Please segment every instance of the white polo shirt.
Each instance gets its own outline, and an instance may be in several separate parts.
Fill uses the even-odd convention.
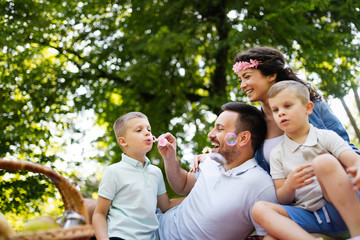
[[[260,200],[273,202],[277,202],[274,185],[272,180],[268,173],[259,166],[254,158],[247,161],[241,165],[226,172],[218,163],[208,158],[201,163],[199,167],[199,175],[196,183],[187,198],[177,207],[170,209],[166,213],[159,216],[159,229],[160,239],[178,239],[187,240],[194,239],[235,240],[244,239],[256,229],[258,235],[265,235],[266,233],[252,218],[251,211],[254,203]]]
[[[351,148],[348,143],[341,138],[338,134],[331,130],[319,129],[310,125],[309,133],[304,144],[299,144],[293,141],[285,135],[284,140],[280,143],[272,150],[270,158],[270,168],[272,179],[280,179],[287,178],[291,172],[301,165],[307,163],[311,163],[314,158],[320,154],[329,153],[333,155],[337,158],[342,152]],[[304,187],[297,189],[295,193],[295,203],[291,205],[300,207],[310,211],[315,211],[324,206],[322,191],[320,186],[315,176],[313,176],[314,182]]]
[[[103,174],[98,193],[102,197],[112,200],[107,219],[109,237],[119,237],[125,239],[147,240],[152,239],[156,239],[156,231],[158,227],[158,220],[156,216],[157,196],[166,193],[166,189],[161,170],[157,166],[151,165],[149,159],[146,158],[146,162],[144,168],[142,163],[123,154],[120,162],[111,165],[106,168]]]

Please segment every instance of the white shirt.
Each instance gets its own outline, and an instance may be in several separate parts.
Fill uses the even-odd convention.
[[[166,240],[170,239],[189,240],[194,239],[235,240],[244,239],[254,231],[254,225],[258,235],[265,235],[266,233],[252,218],[251,212],[253,204],[259,200],[263,200],[273,202],[277,202],[273,182],[270,176],[256,162],[254,158],[249,160],[241,165],[226,172],[220,164],[208,158],[199,165],[200,170],[198,179],[190,193],[184,201],[177,207],[171,209],[164,214],[159,216],[159,228],[160,238]]]
[[[269,165],[270,160],[270,156],[272,149],[284,139],[284,135],[282,135],[277,137],[269,139],[265,139],[263,146],[263,154],[264,158]]]

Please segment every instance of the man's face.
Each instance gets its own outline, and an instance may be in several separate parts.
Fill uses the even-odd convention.
[[[232,160],[232,155],[234,155],[236,149],[236,145],[234,146],[230,146],[226,143],[226,139],[225,138],[227,133],[235,133],[235,124],[239,116],[240,115],[236,112],[230,111],[223,111],[218,117],[215,123],[215,125],[213,129],[209,132],[208,137],[214,147],[213,146],[212,152],[221,154],[224,156],[228,163]]]

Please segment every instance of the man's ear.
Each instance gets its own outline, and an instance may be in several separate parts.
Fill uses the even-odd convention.
[[[243,146],[247,144],[251,139],[251,133],[248,131],[245,131],[241,132],[238,134],[237,141],[240,146]]]
[[[306,114],[309,115],[313,112],[314,104],[312,101],[309,101],[306,105]]]
[[[117,142],[118,140],[119,145],[122,147],[126,147],[128,145],[124,137],[118,137]]]

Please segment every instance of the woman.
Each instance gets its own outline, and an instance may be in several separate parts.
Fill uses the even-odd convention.
[[[311,100],[314,102],[314,109],[309,118],[310,123],[316,127],[322,129],[328,129],[334,131],[350,144],[353,149],[360,155],[360,151],[350,142],[349,137],[341,123],[333,113],[328,105],[309,83],[298,78],[292,69],[286,66],[285,59],[282,53],[276,49],[268,47],[257,47],[241,53],[235,57],[235,62],[233,69],[239,78],[241,88],[247,95],[251,102],[260,102],[263,113],[267,123],[268,131],[266,139],[263,145],[257,151],[255,155],[257,161],[266,171],[270,173],[269,163],[270,153],[273,147],[283,139],[283,132],[276,124],[273,118],[272,113],[268,101],[268,89],[277,82],[287,80],[295,80],[305,85],[309,88]]]

